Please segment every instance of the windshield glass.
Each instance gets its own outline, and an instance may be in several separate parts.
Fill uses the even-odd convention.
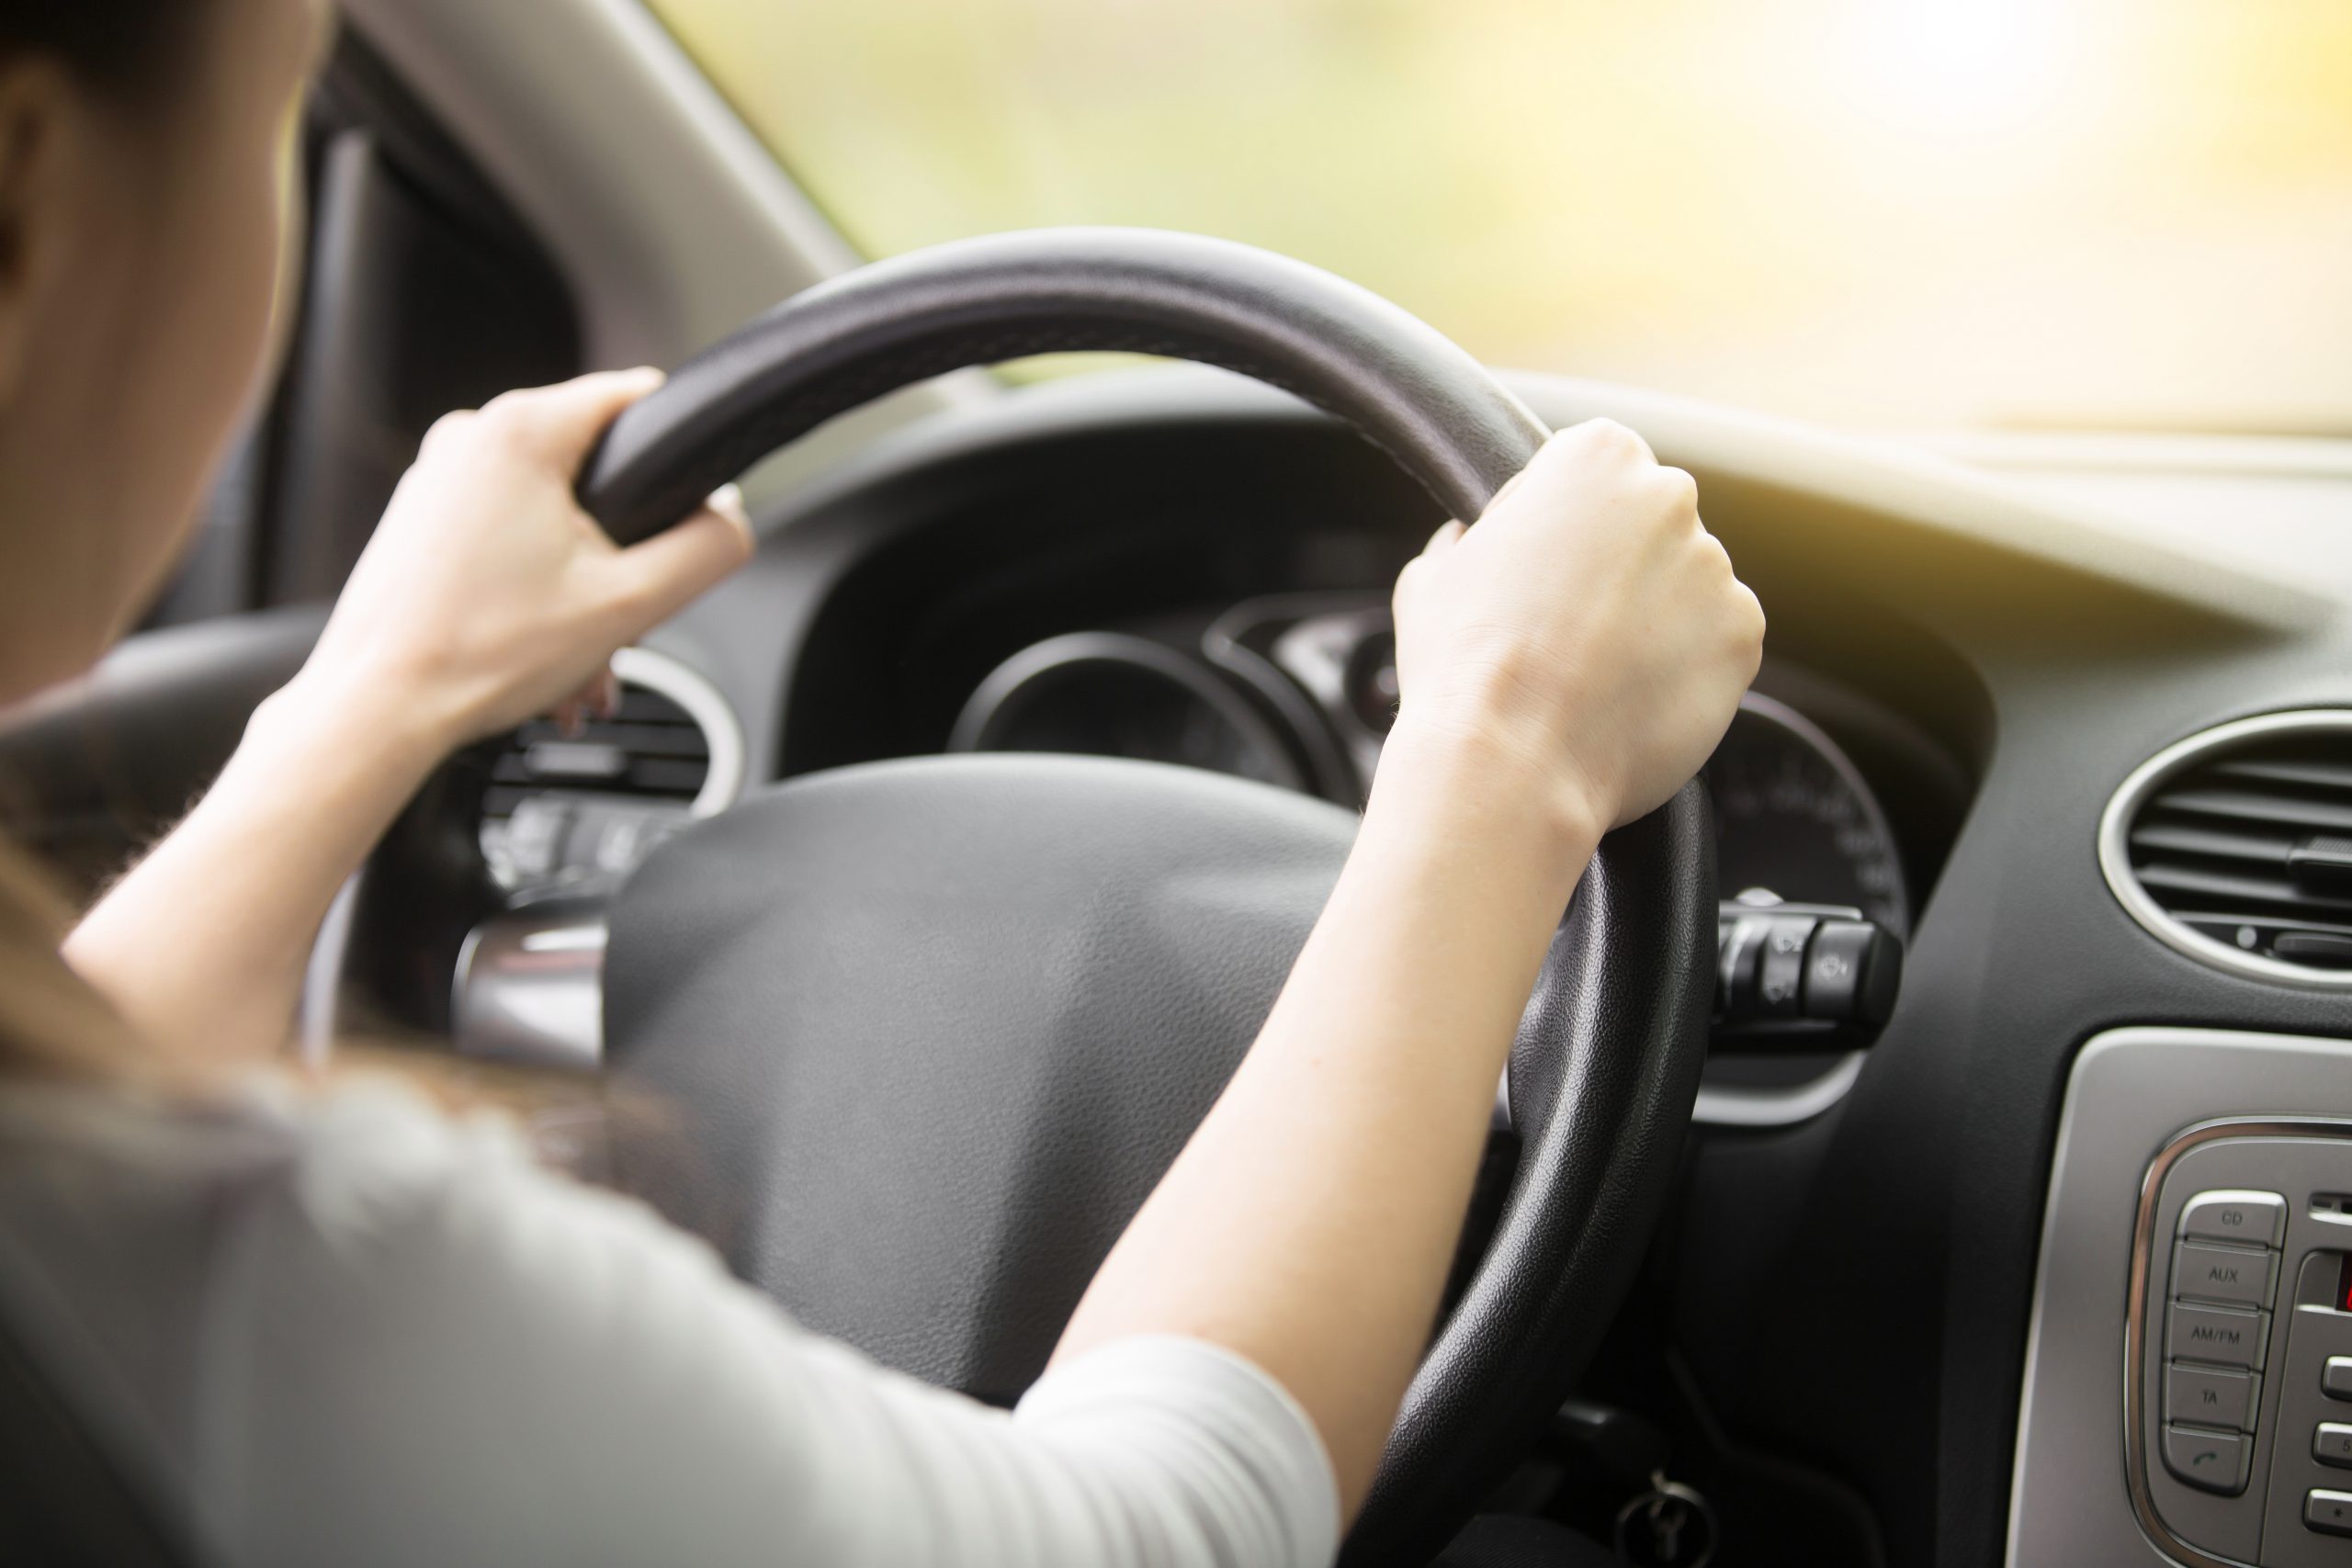
[[[654,0],[677,36],[855,243],[876,254],[989,230],[1068,222],[1143,223],[1229,235],[1317,261],[1405,303],[1489,361],[1618,379],[1850,424],[2352,433],[2352,5],[2344,0]]]

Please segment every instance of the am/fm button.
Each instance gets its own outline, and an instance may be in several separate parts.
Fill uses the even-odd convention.
[[[2176,1303],[2169,1310],[2166,1348],[2166,1359],[2258,1370],[2263,1364],[2269,1317],[2268,1313],[2214,1306]]]

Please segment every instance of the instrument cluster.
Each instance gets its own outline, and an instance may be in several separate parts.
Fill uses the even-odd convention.
[[[950,750],[1074,751],[1201,767],[1361,806],[1398,703],[1394,630],[1387,603],[1367,595],[1294,594],[1249,600],[1218,615],[1195,636],[1160,629],[1080,631],[1042,640],[1005,660],[972,691],[952,729]],[[1717,805],[1719,886],[1725,900],[1766,909],[1782,903],[1856,909],[1900,941],[1907,939],[1916,909],[1904,852],[1873,785],[1830,731],[1791,702],[1760,690],[1751,692],[1705,771]]]

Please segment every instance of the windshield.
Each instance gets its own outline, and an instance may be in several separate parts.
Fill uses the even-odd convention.
[[[2352,433],[2352,5],[2344,0],[654,0],[679,38],[855,243],[877,254],[980,231],[1076,221],[1160,225],[1236,237],[1319,262],[1404,303],[1491,362],[1612,378],[1849,424]]]

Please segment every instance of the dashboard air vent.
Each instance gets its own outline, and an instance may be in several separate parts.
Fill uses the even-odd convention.
[[[622,687],[621,709],[614,718],[591,720],[579,734],[566,736],[547,719],[528,723],[510,736],[496,756],[482,807],[480,842],[494,880],[510,892],[540,891],[626,874],[663,837],[692,818],[720,811],[741,794],[745,750],[740,725],[721,696],[701,676],[664,656],[631,648],[616,656],[614,669]]]
[[[2143,925],[2177,950],[2241,974],[2299,986],[2352,989],[2352,709],[2266,715],[2221,727],[2170,747],[2134,772],[2108,807],[2098,845],[2103,871],[2117,897]]]

